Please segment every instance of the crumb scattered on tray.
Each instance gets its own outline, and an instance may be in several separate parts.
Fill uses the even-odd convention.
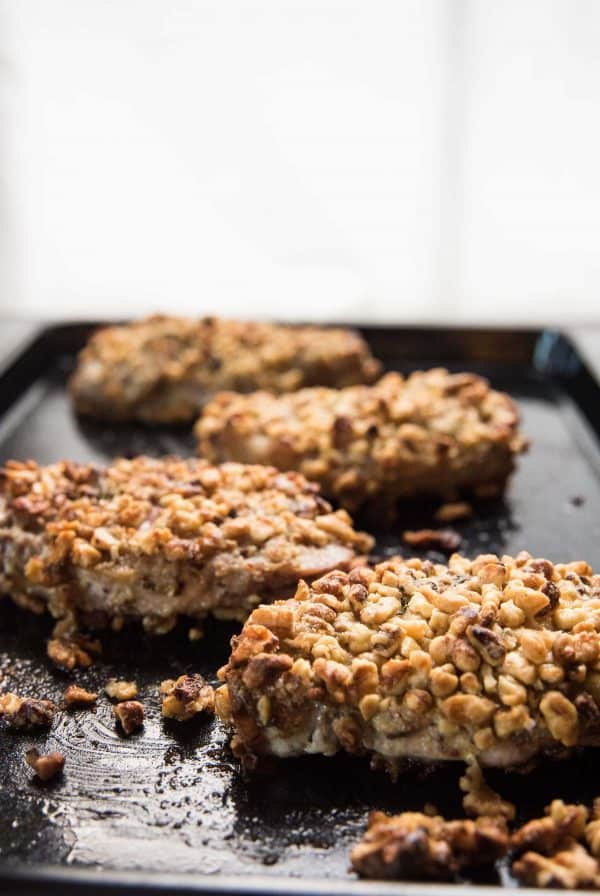
[[[102,649],[101,644],[97,639],[93,639],[84,635],[77,634],[69,637],[56,637],[49,640],[47,646],[47,655],[54,665],[66,671],[71,671],[77,668],[86,668],[93,664],[93,656],[100,656]]]
[[[117,704],[113,707],[113,712],[125,735],[128,736],[138,731],[143,727],[144,719],[144,710],[143,705],[138,701],[132,700],[128,700]]]
[[[64,701],[67,708],[85,708],[95,705],[97,698],[97,693],[88,691],[82,687],[74,684],[68,687],[64,694]]]
[[[407,530],[403,532],[402,539],[407,545],[421,549],[436,548],[446,553],[451,553],[458,549],[462,540],[460,535],[452,529],[447,528],[445,529],[433,529]]]
[[[465,501],[458,502],[449,502],[441,505],[434,514],[435,521],[442,523],[449,523],[471,517],[473,513],[473,509],[471,504]]]
[[[28,730],[38,728],[49,728],[51,725],[58,708],[52,701],[27,697],[21,697],[11,692],[0,693],[0,718],[4,719],[10,728]]]
[[[406,812],[392,817],[380,812],[372,812],[369,818],[368,828],[362,839],[351,852],[352,868],[362,877],[381,879],[452,880],[462,868],[489,865],[507,853],[509,836],[504,818],[481,817],[475,820],[468,819],[448,821],[438,815],[433,817],[417,812]]]
[[[213,688],[207,684],[201,674],[183,675],[176,680],[166,680],[161,683],[160,691],[163,695],[162,708],[162,716],[184,722],[201,712],[214,713],[215,703],[215,693]]]
[[[111,677],[106,684],[104,689],[106,694],[113,700],[120,702],[133,700],[137,696],[138,692],[137,684],[133,681],[119,680]]]
[[[596,889],[600,887],[600,868],[596,859],[581,842],[584,838],[593,851],[595,845],[597,829],[594,825],[596,813],[596,802],[592,816],[592,821],[588,823],[589,813],[585,806],[576,804],[566,804],[561,800],[554,800],[546,810],[546,815],[528,822],[514,832],[511,838],[511,848],[516,857],[512,865],[513,873],[521,883],[529,886],[568,889],[589,888]]]
[[[38,778],[43,781],[47,781],[57,776],[63,769],[65,762],[65,756],[59,752],[52,752],[42,755],[37,748],[33,747],[25,753],[25,761],[35,772]]]

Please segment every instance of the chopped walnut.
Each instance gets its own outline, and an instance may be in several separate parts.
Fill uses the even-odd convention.
[[[101,645],[99,641],[80,634],[76,634],[69,637],[57,637],[49,640],[47,646],[47,655],[54,665],[66,671],[71,671],[77,668],[88,668],[93,662],[93,656],[98,656],[101,652]]]
[[[52,701],[27,697],[21,697],[11,692],[0,693],[0,718],[4,719],[10,728],[28,730],[38,728],[49,728],[51,725],[58,708]]]
[[[144,721],[144,710],[143,705],[138,701],[132,700],[128,700],[116,704],[113,708],[113,712],[125,735],[129,736],[142,728]]]
[[[458,549],[462,540],[460,535],[452,529],[423,529],[419,530],[407,530],[402,533],[402,538],[404,542],[410,546],[421,549],[438,548],[443,552],[450,553]]]
[[[471,504],[462,500],[461,502],[450,502],[442,505],[434,512],[434,517],[437,522],[444,523],[449,523],[468,518],[473,515],[473,509]]]
[[[368,828],[361,841],[351,851],[352,868],[362,877],[381,879],[450,880],[464,868],[491,864],[506,853],[509,839],[504,819],[484,817],[473,820],[460,820],[448,821],[439,816],[431,816],[420,813],[406,812],[396,816],[388,816],[381,812],[373,812],[369,819]]]
[[[58,775],[63,769],[65,762],[65,756],[59,752],[52,752],[43,756],[34,746],[25,753],[25,761],[35,772],[38,778],[43,781],[47,781]]]
[[[119,680],[111,677],[106,684],[104,689],[106,694],[113,700],[120,702],[132,700],[137,696],[138,692],[137,684],[133,681]]]
[[[85,708],[93,706],[96,702],[97,698],[97,693],[88,691],[80,686],[73,684],[66,689],[63,699],[67,708]]]
[[[479,765],[475,762],[470,762],[467,767],[465,774],[460,778],[459,783],[461,789],[465,794],[462,801],[465,812],[472,817],[483,816],[490,816],[494,817],[501,816],[510,821],[514,820],[516,813],[515,805],[505,800],[485,782]]]
[[[160,691],[163,695],[162,706],[162,716],[173,719],[179,721],[187,721],[199,713],[204,712],[214,713],[215,703],[215,693],[213,688],[207,684],[201,674],[183,675],[176,680],[166,680],[161,683]]]
[[[600,887],[600,871],[597,860],[591,856],[584,847],[576,842],[549,857],[529,850],[512,864],[513,875],[525,886],[566,889],[581,889],[585,888],[596,889]]]
[[[511,846],[514,852],[519,854],[529,850],[548,855],[568,846],[575,840],[581,839],[585,832],[588,815],[587,809],[583,805],[566,804],[561,800],[554,800],[547,808],[545,817],[531,820],[515,831],[511,838]]]

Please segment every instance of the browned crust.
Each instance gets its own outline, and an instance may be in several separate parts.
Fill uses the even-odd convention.
[[[265,391],[246,396],[223,392],[207,405],[195,428],[200,454],[211,459],[269,463],[284,469],[297,470],[321,484],[323,492],[351,510],[374,499],[390,504],[400,498],[429,494],[451,499],[463,492],[500,494],[525,442],[518,430],[518,411],[508,395],[492,390],[487,381],[471,373],[452,374],[442,368],[411,374],[407,379],[397,373],[389,373],[373,386],[355,386],[340,390],[313,387],[279,397]]]
[[[97,331],[80,354],[77,368],[70,382],[71,395],[78,412],[103,419],[118,420],[136,419],[152,423],[183,422],[194,419],[208,397],[220,390],[227,389],[244,392],[265,388],[280,392],[316,385],[342,386],[375,380],[381,365],[372,357],[364,340],[353,330],[288,326],[207,318],[197,320],[158,315],[125,325],[109,327]]]
[[[585,562],[554,564],[523,552],[516,557],[484,555],[472,561],[454,554],[447,566],[418,559],[393,559],[374,567],[332,572],[311,585],[300,583],[295,598],[255,609],[239,637],[233,639],[231,659],[219,674],[225,685],[217,693],[217,711],[235,728],[234,747],[240,755],[298,755],[304,752],[334,753],[338,750],[375,755],[393,767],[408,756],[428,761],[477,758],[482,765],[514,766],[544,752],[559,756],[579,745],[600,745],[600,579]]]
[[[316,576],[340,563],[349,565],[356,554],[369,550],[373,539],[355,531],[345,511],[332,512],[315,487],[298,474],[283,474],[271,468],[233,464],[214,466],[201,460],[139,458],[116,461],[107,469],[62,462],[43,468],[32,462],[9,461],[0,473],[0,589],[29,606],[47,606],[55,617],[100,627],[110,621],[117,627],[124,618],[140,618],[148,628],[161,633],[171,627],[180,613],[200,618],[210,613],[242,619],[259,601],[292,592],[300,575]],[[63,637],[52,642],[55,659],[71,668],[69,646]]]

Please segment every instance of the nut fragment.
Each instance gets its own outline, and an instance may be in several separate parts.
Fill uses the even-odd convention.
[[[47,646],[47,655],[54,665],[66,671],[71,671],[77,668],[86,668],[93,664],[93,656],[101,653],[101,646],[99,641],[91,639],[79,634],[68,637],[56,637],[49,640]]]
[[[0,718],[6,721],[9,728],[29,730],[37,728],[49,728],[51,725],[58,708],[52,701],[27,697],[21,697],[11,692],[0,693]]]
[[[513,804],[505,800],[485,782],[479,765],[475,762],[470,762],[467,767],[465,774],[459,779],[459,786],[465,794],[463,798],[463,807],[466,813],[473,817],[484,816],[503,817],[509,821],[514,820],[517,810]]]
[[[97,693],[88,691],[78,685],[72,684],[66,690],[64,694],[64,701],[67,708],[85,708],[95,705],[97,698]]]
[[[460,535],[452,529],[422,529],[420,530],[407,530],[402,533],[402,538],[405,543],[412,547],[416,547],[421,549],[438,548],[444,552],[450,553],[458,549],[462,540]]]
[[[448,821],[437,815],[433,816],[416,812],[407,812],[394,816],[388,816],[381,812],[372,812],[369,818],[368,828],[362,839],[351,852],[352,868],[362,877],[381,879],[450,880],[463,868],[490,865],[507,852],[508,834],[504,819],[482,817],[475,820]]]
[[[442,505],[438,508],[434,514],[435,520],[441,523],[450,523],[459,520],[465,519],[473,515],[473,510],[472,505],[467,502],[462,501],[460,502],[449,502]]]
[[[106,694],[113,700],[120,702],[132,700],[137,696],[138,692],[137,684],[134,681],[120,680],[112,678],[107,681],[104,689]]]
[[[162,706],[162,716],[179,721],[185,721],[204,711],[213,714],[215,705],[215,693],[213,688],[205,682],[204,678],[199,674],[183,675],[176,680],[166,680],[161,683],[160,691],[163,695]]]
[[[114,706],[112,711],[126,736],[128,736],[142,728],[144,721],[144,710],[143,705],[138,701],[129,700],[119,703]]]
[[[58,775],[62,770],[65,763],[65,756],[59,752],[52,752],[42,755],[37,748],[31,747],[25,754],[25,761],[35,772],[38,778],[42,781],[47,781]]]

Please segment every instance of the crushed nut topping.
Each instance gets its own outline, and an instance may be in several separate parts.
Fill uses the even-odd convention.
[[[406,812],[392,817],[380,812],[372,812],[369,818],[368,828],[361,841],[351,852],[352,868],[362,877],[381,879],[452,880],[463,868],[490,865],[507,853],[509,838],[504,819],[483,817],[472,820],[446,820],[439,816],[432,816],[416,812]]]
[[[51,614],[62,622],[48,652],[55,663],[66,670],[91,663],[94,643],[72,633],[78,624],[106,622],[121,628],[127,617],[141,619],[147,629],[159,634],[172,628],[180,614],[199,619],[212,612],[222,618],[243,619],[260,601],[291,592],[300,577],[314,578],[335,567],[349,568],[356,555],[370,551],[373,539],[354,530],[348,513],[334,510],[318,495],[318,488],[296,473],[283,473],[271,468],[233,464],[213,466],[205,460],[139,457],[132,460],[120,459],[105,469],[65,462],[42,468],[34,462],[9,461],[0,472],[0,590],[16,596],[28,591],[38,599],[44,598]]]
[[[443,368],[412,373],[407,379],[398,373],[389,373],[373,386],[355,386],[344,389],[311,388],[280,396],[259,391],[247,396],[224,391],[206,406],[195,428],[201,455],[216,461],[231,460],[274,464],[282,469],[295,470],[320,483],[324,494],[351,510],[376,498],[377,506],[394,504],[398,499],[427,493],[449,498],[466,490],[484,496],[501,493],[514,466],[514,458],[527,444],[518,431],[518,411],[508,395],[492,390],[486,380],[470,373],[452,374]]]
[[[516,557],[483,555],[471,560],[456,554],[444,565],[417,558],[388,560],[375,566],[332,572],[309,585],[300,581],[295,598],[256,608],[233,643],[229,663],[218,673],[228,693],[218,693],[217,709],[235,729],[237,753],[251,759],[259,754],[292,755],[320,752],[330,756],[338,750],[370,754],[392,768],[407,757],[428,761],[476,759],[481,766],[509,767],[525,764],[544,752],[565,754],[573,746],[600,745],[600,579],[585,562],[553,564],[523,552]]]
[[[67,708],[87,708],[95,705],[97,698],[97,693],[89,691],[77,685],[72,684],[65,691],[63,699]]]
[[[111,677],[106,684],[104,689],[106,694],[112,699],[118,702],[132,700],[137,696],[138,692],[137,684],[133,681],[119,680]]]
[[[52,752],[42,755],[37,748],[33,747],[25,753],[25,761],[35,772],[38,778],[42,781],[47,781],[57,776],[62,770],[65,764],[65,756],[59,752]]]
[[[71,395],[78,412],[109,420],[135,419],[152,423],[186,422],[195,418],[207,398],[223,388],[246,392],[262,388],[285,392],[311,385],[345,386],[356,383],[372,382],[380,371],[380,365],[372,356],[365,341],[353,330],[224,320],[210,317],[198,320],[157,315],[128,324],[104,328],[96,332],[80,354],[77,368],[70,382]]]
[[[113,708],[113,713],[117,721],[120,725],[125,735],[128,736],[138,731],[143,727],[144,719],[144,710],[143,706],[139,701],[131,700],[117,703]]]
[[[0,693],[0,718],[6,722],[9,728],[29,730],[37,728],[50,728],[58,708],[52,701],[27,697],[21,697],[11,692]]]
[[[160,692],[163,696],[162,705],[162,716],[173,719],[179,721],[186,721],[203,712],[214,713],[215,703],[215,693],[213,688],[205,682],[204,678],[199,674],[183,675],[175,680],[166,680],[161,683]]]

